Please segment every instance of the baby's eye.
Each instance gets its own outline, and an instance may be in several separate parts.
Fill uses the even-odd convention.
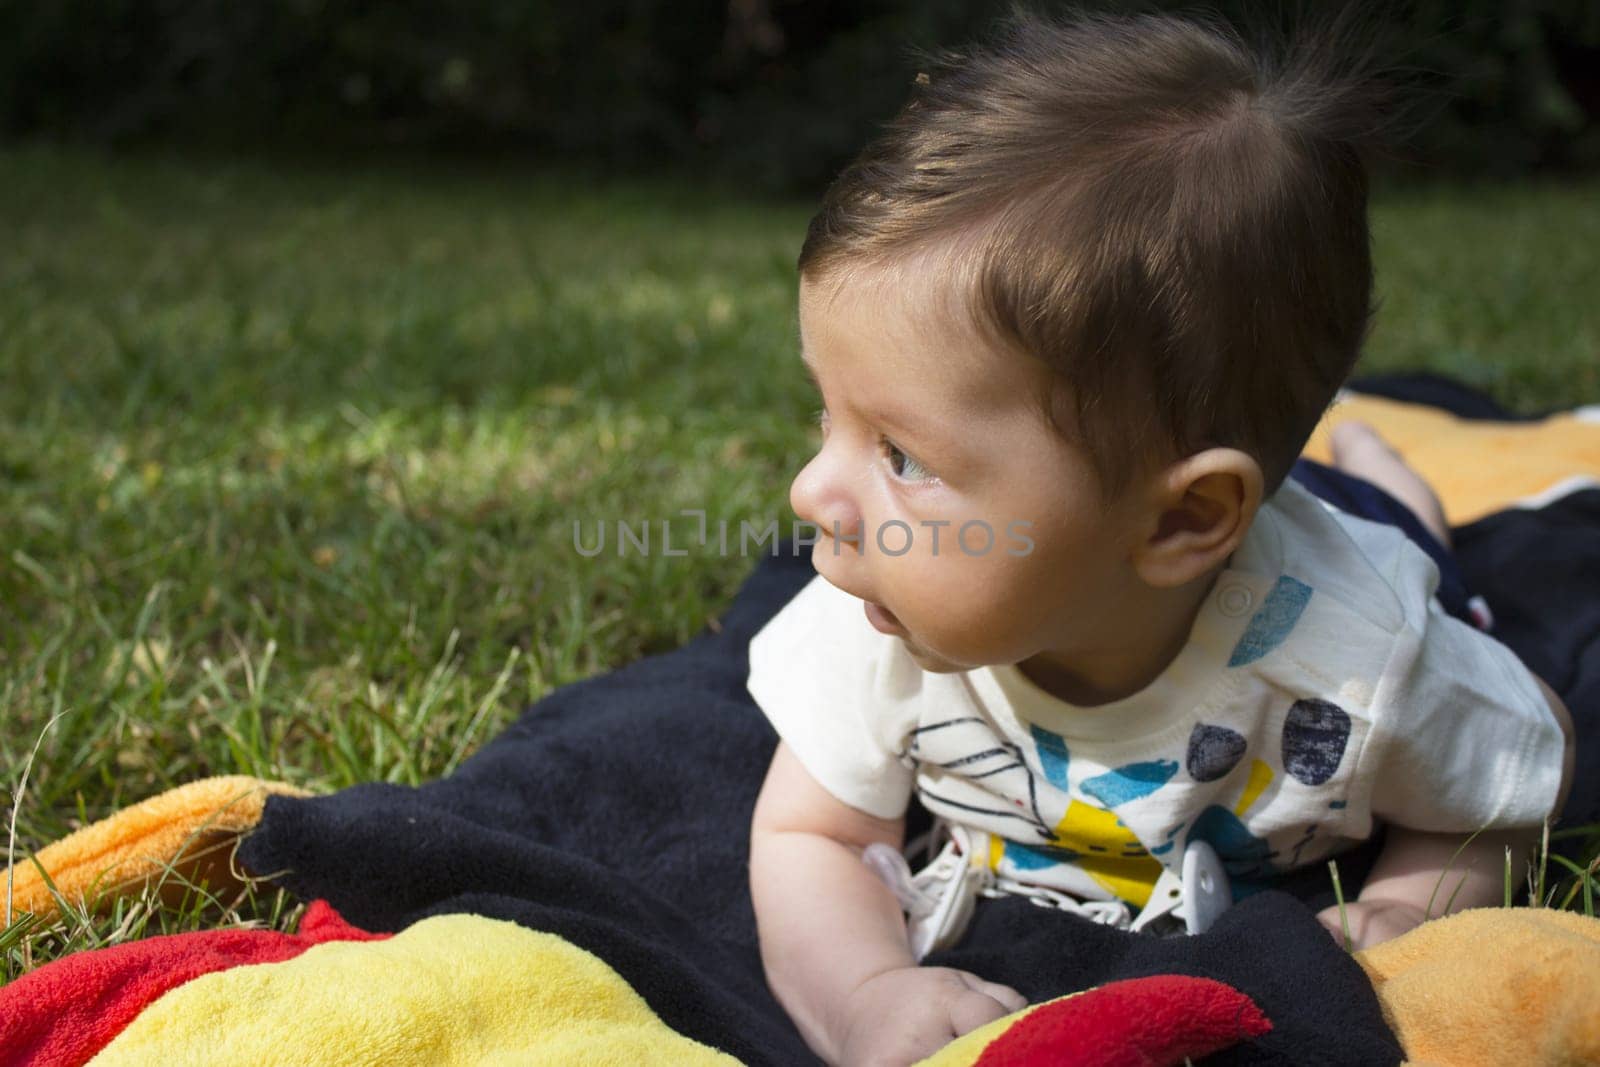
[[[902,481],[917,482],[932,480],[934,476],[928,469],[885,437],[881,445],[892,472]]]
[[[825,437],[827,433],[830,425],[829,413],[825,407],[817,409],[812,419]]]

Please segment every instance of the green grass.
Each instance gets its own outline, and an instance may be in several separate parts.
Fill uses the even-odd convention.
[[[810,205],[743,200],[671,183],[606,185],[524,169],[388,163],[350,167],[25,149],[0,151],[0,773],[10,791],[39,744],[16,815],[18,855],[158,790],[215,773],[251,773],[325,791],[371,779],[414,783],[442,775],[549,689],[683,642],[722,609],[753,561],[708,552],[585,559],[572,550],[572,521],[670,516],[687,507],[735,520],[787,519],[787,482],[810,446],[810,394],[795,357],[793,264]],[[1433,367],[1477,383],[1521,410],[1599,401],[1600,188],[1593,184],[1408,192],[1380,202],[1375,218],[1383,309],[1368,369]],[[125,902],[120,912],[0,935],[0,982],[73,948],[222,922],[283,924],[293,915],[283,895],[266,891],[233,901],[195,895],[182,907]]]

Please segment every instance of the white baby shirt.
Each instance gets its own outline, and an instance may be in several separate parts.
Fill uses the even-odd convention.
[[[1439,580],[1436,565],[1397,529],[1339,513],[1290,481],[1268,502],[1201,608],[1186,647],[1153,683],[1130,698],[1091,708],[1076,708],[1039,689],[1013,664],[939,675],[921,670],[898,639],[870,627],[860,602],[817,576],[751,640],[748,689],[798,759],[837,799],[883,819],[900,816],[914,790],[930,812],[978,832],[990,868],[1007,877],[1093,899],[1123,899],[1142,907],[1164,863],[1177,865],[1189,840],[1203,839],[1217,849],[1238,896],[1266,884],[1275,873],[1323,860],[1371,834],[1375,817],[1425,831],[1469,833],[1483,827],[1538,825],[1553,809],[1562,770],[1563,735],[1533,677],[1506,647],[1442,612],[1431,595]]]

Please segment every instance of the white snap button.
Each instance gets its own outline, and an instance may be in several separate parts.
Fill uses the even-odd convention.
[[[1242,616],[1251,610],[1254,598],[1250,590],[1243,586],[1231,585],[1222,589],[1217,597],[1220,610],[1226,615],[1233,617]]]

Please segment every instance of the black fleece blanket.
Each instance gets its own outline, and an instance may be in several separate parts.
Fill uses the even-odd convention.
[[[748,820],[776,738],[745,690],[748,639],[813,575],[808,558],[785,545],[779,556],[761,561],[717,626],[685,647],[552,692],[447,778],[416,788],[372,783],[314,799],[273,798],[239,856],[248,870],[270,874],[302,899],[327,898],[348,920],[371,930],[397,930],[431,914],[472,911],[562,936],[609,962],[671,1027],[755,1066],[815,1063],[763,981],[746,878]],[[1312,909],[1331,900],[1324,871],[1310,871],[1239,903],[1205,936],[1163,939],[1117,931],[1018,900],[981,901],[972,930],[959,946],[929,959],[1012,985],[1034,1002],[1123,978],[1174,973],[1216,978],[1251,996],[1274,1024],[1272,1032],[1206,1059],[1207,1064],[1395,1064],[1402,1055],[1362,971],[1315,922]],[[1464,581],[1489,601],[1504,628],[1500,635],[1563,691],[1580,722],[1594,723],[1600,708],[1600,491],[1586,491],[1541,512],[1507,512],[1458,531]],[[1575,791],[1569,812],[1596,813],[1597,752],[1586,744],[1587,787]],[[1340,861],[1346,885],[1352,892],[1376,848],[1373,843]]]

